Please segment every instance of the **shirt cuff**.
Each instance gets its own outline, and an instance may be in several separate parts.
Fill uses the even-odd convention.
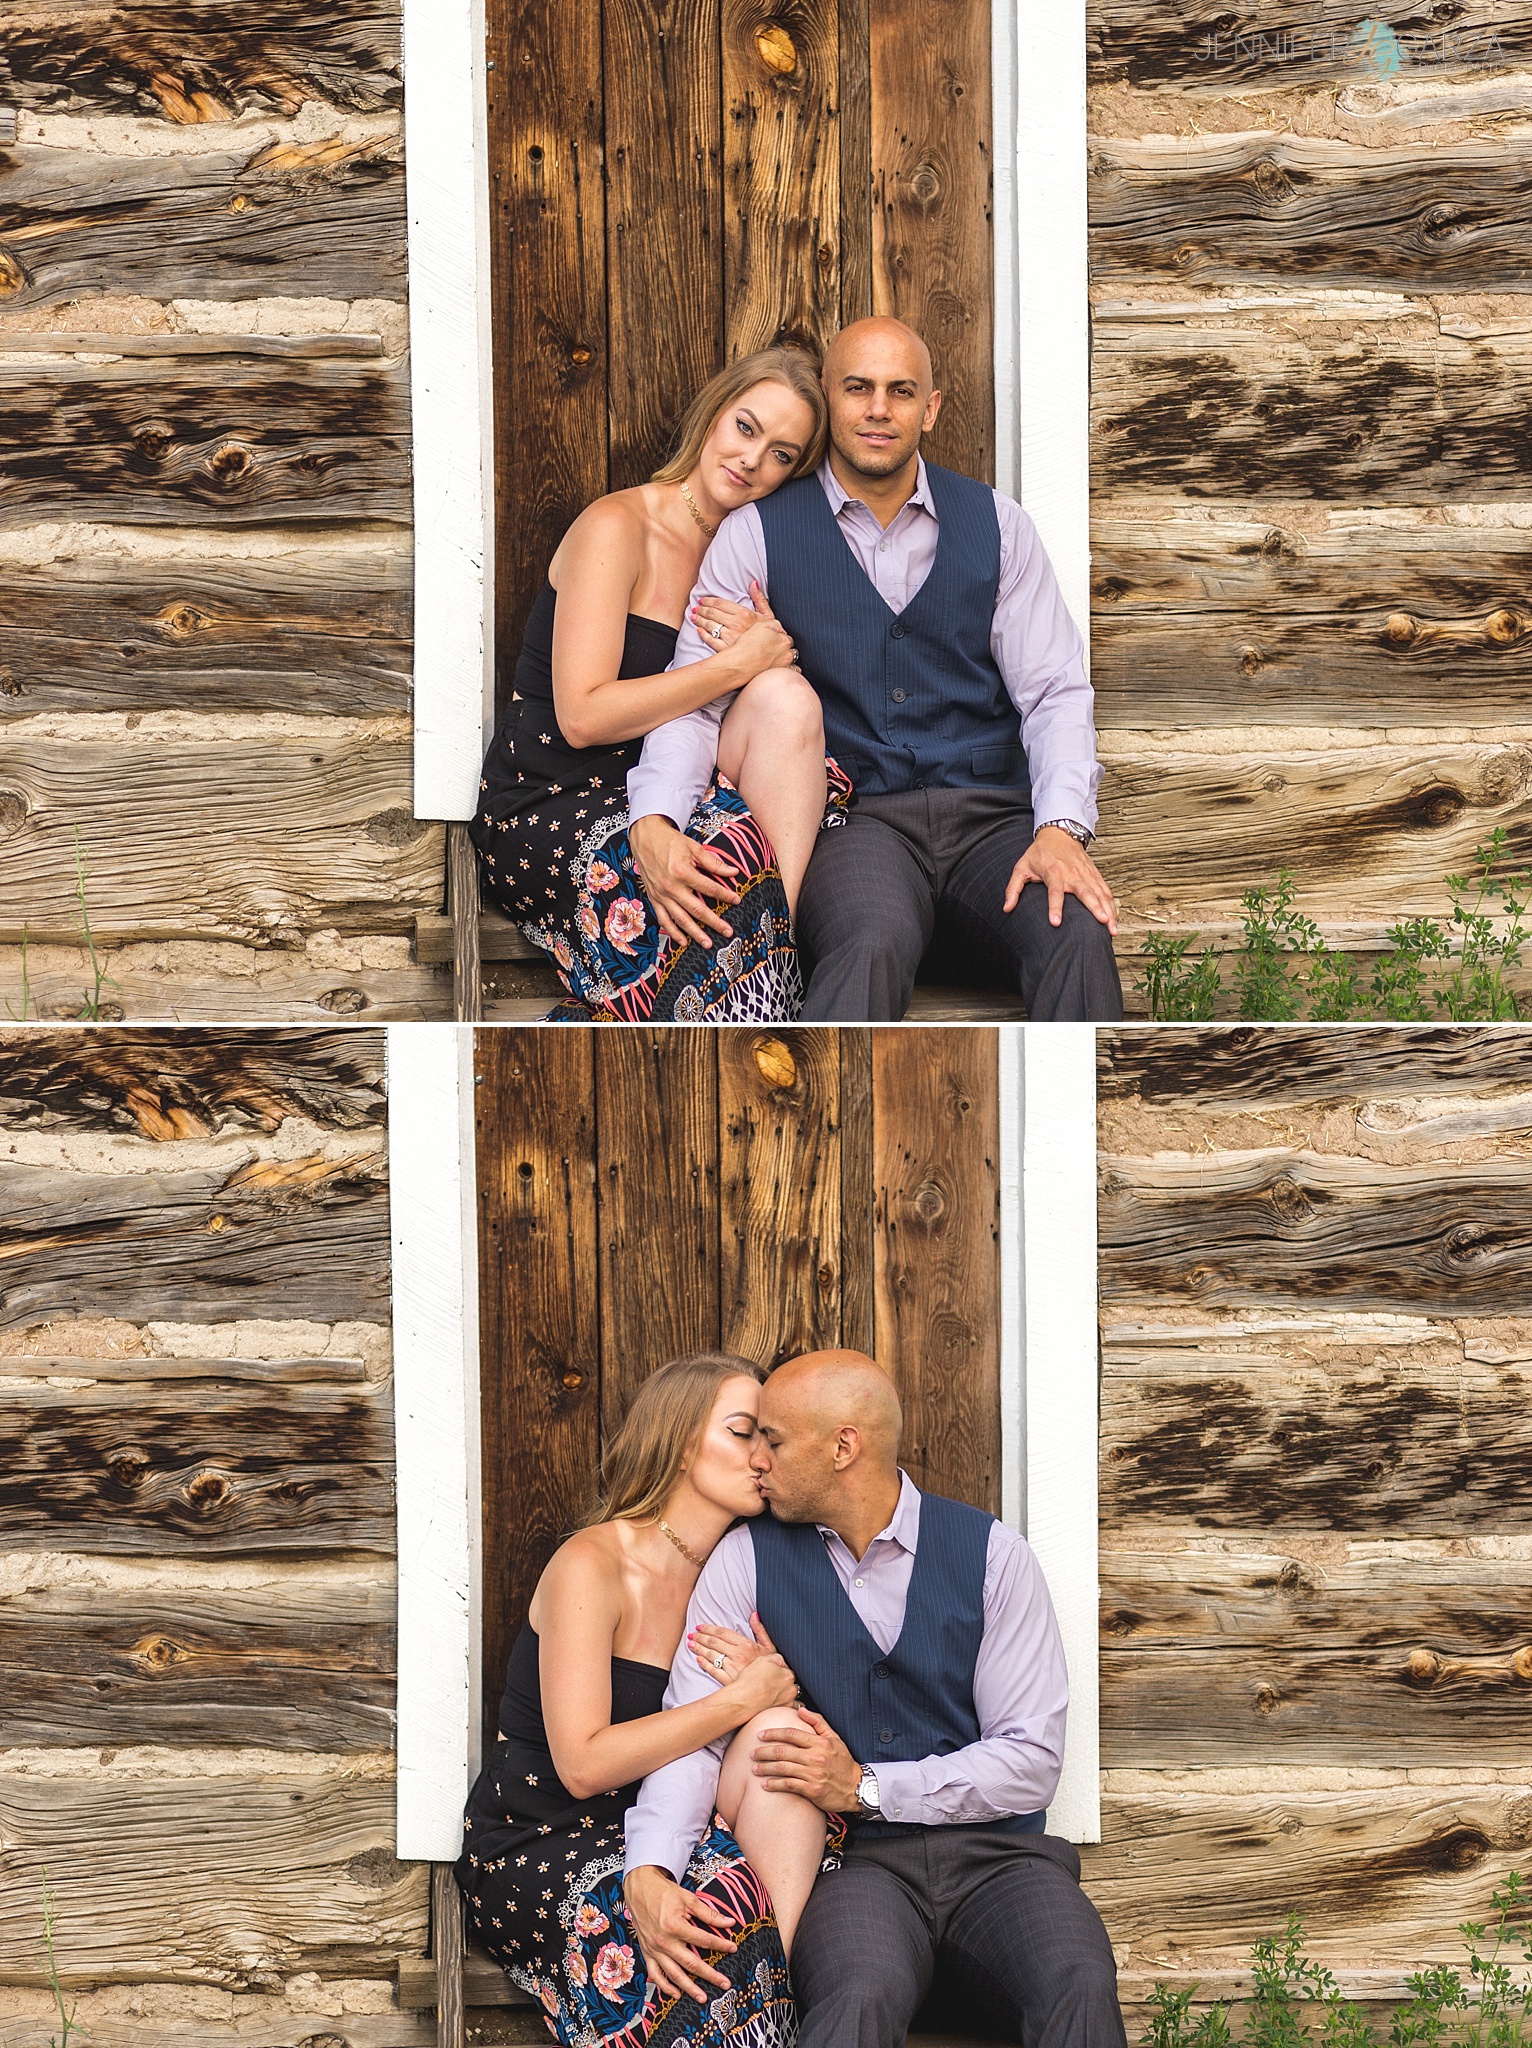
[[[659,1829],[629,1831],[625,1829],[624,1871],[629,1872],[641,1866],[655,1865],[667,1870],[677,1883],[681,1883],[696,1841],[687,1835]]]
[[[918,1764],[881,1763],[872,1767],[879,1789],[879,1810],[885,1820],[892,1821],[919,1822],[929,1818],[924,1811],[926,1801],[921,1787]]]
[[[1099,815],[1086,775],[1055,771],[1033,784],[1031,798],[1032,817],[1038,824],[1059,819],[1069,819],[1095,833]]]
[[[678,805],[667,772],[652,766],[646,768],[641,758],[628,773],[626,784],[630,823],[646,815],[663,815],[682,829],[682,821],[676,815]]]

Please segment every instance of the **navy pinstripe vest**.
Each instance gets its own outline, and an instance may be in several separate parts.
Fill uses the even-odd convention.
[[[801,668],[823,703],[827,746],[863,794],[883,794],[923,787],[999,787],[1026,796],[1028,777],[1017,716],[989,647],[1000,571],[1000,529],[991,489],[937,465],[925,465],[940,530],[935,559],[926,581],[902,613],[891,611],[845,542],[817,474],[788,483],[758,503],[766,544],[770,603],[797,646]]]
[[[983,1589],[992,1516],[962,1503],[922,1492],[917,1546],[900,1637],[886,1655],[866,1630],[830,1562],[816,1525],[779,1523],[767,1512],[749,1523],[755,1555],[758,1613],[767,1632],[797,1676],[807,1703],[827,1720],[860,1763],[873,1764],[948,1755],[978,1740],[981,1730],[973,1699],[973,1678],[984,1628]],[[989,1824],[1020,1832],[1042,1832],[1045,1816],[1040,1812]],[[856,1830],[898,1835],[915,1831],[912,1823],[851,1821]]]

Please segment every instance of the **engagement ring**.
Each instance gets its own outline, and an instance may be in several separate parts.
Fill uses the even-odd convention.
[[[724,1668],[725,1659],[720,1653],[714,1657],[715,1666],[721,1670]]]
[[[711,629],[712,635],[717,641],[721,641],[723,636],[723,628],[719,625],[715,624]]]

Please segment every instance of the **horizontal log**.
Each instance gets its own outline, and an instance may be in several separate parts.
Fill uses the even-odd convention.
[[[1099,495],[1229,497],[1435,505],[1448,498],[1487,503],[1532,497],[1532,433],[1523,399],[1532,371],[1532,335],[1412,338],[1384,333],[1348,343],[1263,332],[1098,322],[1093,332],[1093,490]]]
[[[214,1984],[230,1989],[276,1990],[285,1976],[306,1972],[361,1977],[388,1974],[398,1954],[424,1947],[427,1867],[394,1861],[395,1791],[390,1781],[361,1777],[343,1767],[291,1776],[144,1777],[79,1771],[67,1778],[36,1771],[0,1774],[0,1820],[8,1845],[0,1876],[0,1981],[43,1986],[39,1901],[44,1867],[57,1902],[55,1945],[60,1976],[67,1986],[152,1981]]]
[[[389,1320],[389,1228],[385,1165],[382,1152],[339,1161],[318,1156],[252,1161],[245,1153],[198,1170],[110,1174],[0,1161],[0,1327],[44,1322],[53,1316],[101,1314],[137,1321],[225,1322],[264,1317],[332,1322]]]
[[[1288,1911],[1301,1913],[1317,1956],[1400,1958],[1413,1968],[1434,1960],[1463,1961],[1459,1922],[1488,1917],[1491,1888],[1524,1862],[1532,1830],[1532,1797],[1521,1787],[1416,1788],[1392,1790],[1239,1794],[1116,1793],[1104,1803],[1102,1844],[1081,1849],[1085,1885],[1130,1968],[1188,1951],[1247,1964],[1251,1941],[1279,1930]]]
[[[236,19],[216,0],[33,0],[22,19],[8,26],[0,57],[0,99],[13,105],[56,112],[141,113],[181,123],[228,119],[250,103],[294,114],[309,100],[357,111],[376,111],[400,103],[400,9],[377,0],[264,0],[258,23]]]
[[[0,1402],[0,1530],[8,1547],[147,1555],[346,1550],[393,1552],[392,1435],[388,1389],[156,1380],[151,1361],[139,1386],[32,1387]]]
[[[34,568],[0,565],[0,715],[50,712],[178,709],[362,716],[407,712],[410,698],[412,612],[408,566],[402,557],[329,549],[318,543],[286,557],[183,565],[83,556]]]
[[[1115,1352],[1109,1352],[1102,1402],[1101,1475],[1104,1525],[1139,1523],[1240,1531],[1317,1530],[1435,1535],[1498,1534],[1525,1526],[1525,1468],[1532,1442],[1527,1410],[1527,1367],[1418,1365],[1381,1350],[1295,1371],[1291,1361],[1245,1356],[1228,1343],[1204,1352],[1157,1351],[1152,1376],[1117,1371]],[[1103,1284],[1110,1290],[1114,1266],[1110,1253],[1103,1262]]]
[[[1366,288],[1401,286],[1420,292],[1524,291],[1532,282],[1532,183],[1501,142],[1495,140],[1370,147],[1305,135],[1217,135],[1178,137],[1171,143],[1101,141],[1092,149],[1090,163],[1091,268],[1096,280],[1171,278],[1184,285],[1313,283]]]
[[[408,375],[403,367],[342,360],[256,357],[141,359],[101,365],[69,360],[43,365],[0,360],[0,526],[88,518],[143,524],[388,520],[406,523],[410,515]]]
[[[228,301],[265,297],[403,298],[405,283],[405,223],[402,161],[396,137],[360,141],[278,142],[233,151],[121,156],[35,144],[14,144],[0,156],[0,277],[7,311],[45,307],[101,293]]]
[[[304,2013],[282,2004],[277,2018],[252,2020],[247,2014],[225,2025],[203,2019],[159,2018],[124,2020],[115,2015],[102,2019],[83,2001],[79,2007],[82,2024],[89,2012],[88,2040],[92,2048],[438,2048],[434,2017],[390,2011],[364,2014]],[[35,2018],[11,2019],[0,2015],[0,2048],[38,2048],[39,2023]],[[152,2010],[154,1999],[151,1993],[138,2001]]]
[[[368,1385],[371,1377],[365,1360],[336,1357],[259,1359],[169,1357],[144,1353],[98,1356],[56,1353],[7,1356],[0,1363],[0,1380],[71,1380],[81,1382],[166,1384],[185,1379],[273,1385]]]
[[[1532,1093],[1532,1035],[1492,1028],[1415,1026],[1344,1033],[1332,1028],[1292,1026],[1277,1035],[1263,1028],[1105,1031],[1098,1035],[1098,1088],[1104,1099],[1133,1097],[1180,1112],[1234,1113],[1277,1105],[1336,1101],[1364,1105],[1377,1099],[1481,1096]]]
[[[1337,80],[1356,85],[1374,84],[1378,78],[1354,44],[1359,17],[1350,0],[1305,0],[1279,12],[1267,5],[1233,10],[1198,5],[1195,0],[1090,0],[1088,49],[1091,82],[1129,84],[1146,89],[1224,93],[1330,84]],[[1483,62],[1498,47],[1500,64],[1532,61],[1532,11],[1520,0],[1456,0],[1449,17],[1429,0],[1405,0],[1390,6],[1385,18],[1407,53],[1412,75],[1420,68],[1450,76]],[[1209,38],[1218,30],[1217,55]]]
[[[395,1648],[392,1592],[386,1588],[320,1583],[308,1589],[287,1585],[243,1592],[197,1588],[178,1594],[50,1587],[0,1599],[0,1678],[8,1743],[38,1747],[190,1745],[324,1752],[389,1749],[393,1741]]]
[[[1092,527],[1092,677],[1098,726],[1107,728],[1270,724],[1427,726],[1463,723],[1466,705],[1479,725],[1522,718],[1532,687],[1532,535],[1523,529],[1410,531],[1355,527],[1311,537],[1283,528],[1279,521],[1114,520],[1098,516]]]
[[[191,943],[137,944],[104,955],[109,981],[94,1009],[97,1021],[252,1022],[290,1026],[330,1024],[336,1017],[364,1018],[367,1023],[448,1019],[451,1013],[450,977],[430,968],[315,967],[301,951],[243,949]],[[19,947],[0,948],[0,1002],[9,1017],[62,1022],[83,1017],[92,977],[84,954],[31,951],[25,964]]]
[[[156,1140],[197,1139],[225,1129],[254,1126],[270,1132],[295,1115],[333,1131],[383,1127],[386,1122],[384,1040],[378,1032],[293,1030],[279,1037],[250,1030],[87,1033],[34,1030],[0,1030],[0,1118],[8,1129],[130,1130]]]
[[[61,330],[49,327],[31,331],[19,328],[0,331],[0,354],[53,357],[79,355],[110,359],[151,357],[168,361],[183,358],[242,356],[250,358],[313,359],[377,359],[384,354],[381,335],[345,332],[287,335],[181,332],[116,333],[85,330]]]
[[[1446,739],[1431,747],[1364,740],[1332,751],[1286,749],[1276,731],[1263,752],[1171,752],[1121,739],[1104,749],[1099,858],[1128,921],[1237,926],[1244,890],[1273,883],[1284,866],[1296,877],[1298,911],[1323,921],[1385,925],[1415,914],[1446,917],[1451,908],[1444,877],[1472,869],[1474,848],[1504,826],[1508,870],[1532,863],[1532,746]]]
[[[481,910],[478,922],[480,959],[489,963],[508,961],[532,962],[553,967],[549,955],[523,936],[521,929],[501,913]],[[417,917],[415,928],[415,957],[421,964],[450,965],[453,959],[454,929],[451,917],[439,912],[428,912]]]
[[[317,930],[410,931],[416,912],[441,901],[443,828],[414,819],[409,741],[388,731],[323,737],[171,738],[149,741],[32,737],[9,733],[0,770],[0,900],[12,942],[28,927],[34,940],[79,933],[77,846],[86,866],[86,904],[93,930],[141,937],[271,939]],[[350,977],[333,971],[328,985],[345,988]]]
[[[1265,1546],[1248,1554],[1158,1556],[1124,1550],[1105,1557],[1102,1570],[1102,1734],[1104,1767],[1137,1769],[1313,1763],[1384,1767],[1437,1762],[1459,1751],[1484,1764],[1515,1764],[1524,1752],[1527,1697],[1532,1686],[1531,1561],[1370,1555],[1333,1568]]]

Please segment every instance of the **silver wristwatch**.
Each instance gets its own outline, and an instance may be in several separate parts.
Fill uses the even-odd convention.
[[[1088,828],[1073,820],[1059,818],[1047,820],[1035,828],[1037,832],[1050,826],[1064,831],[1084,847],[1088,848],[1095,836]]]
[[[881,1818],[881,1795],[875,1772],[870,1766],[864,1766],[861,1771],[856,1794],[858,1812],[861,1818],[872,1819]]]

